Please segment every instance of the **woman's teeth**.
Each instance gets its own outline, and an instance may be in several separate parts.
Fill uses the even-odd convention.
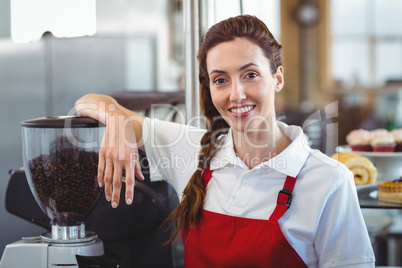
[[[237,108],[231,109],[232,112],[237,113],[239,114],[248,112],[249,111],[253,108],[252,104],[251,106],[241,107],[243,108]]]

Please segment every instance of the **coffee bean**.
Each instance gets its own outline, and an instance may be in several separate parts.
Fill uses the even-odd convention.
[[[98,199],[101,193],[97,183],[98,153],[94,152],[85,151],[73,148],[65,148],[56,150],[48,154],[43,154],[29,161],[29,170],[36,198],[45,212],[50,218],[53,224],[65,226],[75,225],[83,222],[86,215]]]

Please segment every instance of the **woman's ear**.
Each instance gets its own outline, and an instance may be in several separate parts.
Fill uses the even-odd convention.
[[[283,66],[279,66],[277,69],[276,74],[274,75],[276,79],[275,92],[280,92],[284,85],[284,70]]]

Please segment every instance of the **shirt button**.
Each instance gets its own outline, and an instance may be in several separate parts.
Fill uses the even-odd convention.
[[[243,186],[247,186],[248,185],[248,181],[246,180],[243,181]]]

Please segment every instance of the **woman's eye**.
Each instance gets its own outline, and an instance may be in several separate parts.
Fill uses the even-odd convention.
[[[255,78],[259,75],[257,73],[253,72],[252,73],[248,73],[246,76],[246,78]]]
[[[214,82],[216,84],[221,84],[225,82],[225,79],[221,78],[217,78],[219,79],[215,79]]]

